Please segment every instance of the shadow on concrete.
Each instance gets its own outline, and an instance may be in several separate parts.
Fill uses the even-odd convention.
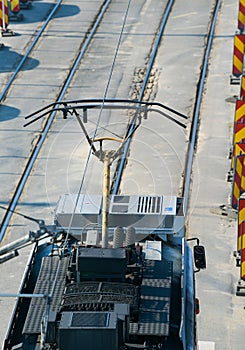
[[[13,72],[21,61],[23,57],[24,56],[14,51],[12,51],[11,47],[4,45],[5,46],[1,48],[0,53],[0,74],[6,72]],[[34,69],[35,68],[39,65],[39,60],[30,57],[25,60],[25,62],[22,66],[21,71],[30,70]]]
[[[19,14],[23,15],[23,20],[19,21],[10,20],[8,28],[12,29],[10,24],[20,25],[29,23],[42,22],[48,17],[52,10],[54,6],[52,4],[48,3],[42,2],[35,0],[35,2],[31,2],[32,4],[31,8],[27,10],[20,10]],[[79,7],[75,5],[60,4],[62,5],[57,9],[52,18],[62,18],[74,16],[80,12],[81,11]]]
[[[12,107],[4,105],[0,105],[0,122],[5,122],[13,119],[18,117],[20,112],[20,110],[14,107]]]

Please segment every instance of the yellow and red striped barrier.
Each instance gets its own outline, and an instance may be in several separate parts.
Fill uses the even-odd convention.
[[[232,191],[232,207],[238,211],[238,221],[237,244],[237,252],[234,252],[237,260],[237,266],[240,266],[240,280],[238,283],[236,296],[237,295],[245,296],[245,216],[245,138],[244,140],[245,132],[245,128],[244,124],[245,120],[245,74],[243,75],[244,58],[245,50],[245,0],[239,0],[238,25],[238,29],[240,30],[240,34],[235,34],[234,38],[233,75],[231,78],[231,84],[241,84],[240,89],[240,100],[236,100],[236,105],[233,140],[232,161],[233,176]]]
[[[236,156],[241,155],[245,155],[245,140],[241,140],[241,142],[235,143],[233,150],[232,159],[231,169],[235,168],[234,167],[234,161]]]
[[[11,8],[11,12],[13,12],[15,14],[19,12],[20,10],[20,5],[19,0],[11,0],[10,3]]]
[[[245,100],[245,75],[242,75],[241,83],[240,94],[240,98],[241,100]]]
[[[241,100],[237,100],[236,102],[235,113],[234,132],[233,137],[232,156],[231,169],[235,168],[234,167],[234,160],[237,155],[241,154],[245,154],[245,144],[244,146],[245,140],[244,142],[245,136],[245,101]]]
[[[0,0],[0,25],[2,29],[3,32],[7,30],[8,24],[8,0]]]
[[[240,249],[241,257],[241,263],[240,274],[240,278],[241,280],[245,280],[245,222],[244,220],[241,224],[241,251]]]
[[[243,30],[245,27],[245,0],[240,0],[239,3],[238,21],[238,29]]]
[[[236,100],[235,115],[235,122],[241,121],[244,118],[245,121],[245,101],[243,100]]]
[[[231,169],[234,169],[234,161],[233,154],[235,153],[234,149],[236,144],[242,142],[245,138],[245,120],[243,119],[240,120],[234,123],[233,139],[232,146],[232,156]]]
[[[233,70],[232,72],[234,76],[239,77],[243,72],[243,63],[244,55],[245,39],[245,35],[240,34],[236,34],[234,37],[234,44],[233,63]]]
[[[236,157],[239,155],[245,155],[245,141],[243,138],[241,141],[234,144],[232,153],[231,168],[232,169],[234,169],[235,156]]]
[[[233,142],[233,146],[237,143],[244,139],[245,139],[245,120],[243,119],[234,123],[234,127]]]
[[[242,223],[245,222],[245,197],[241,196],[239,199],[238,206],[238,228],[237,245],[237,252],[240,252],[241,250],[241,238],[243,230],[243,228]]]
[[[245,192],[245,155],[238,155],[240,156],[235,157],[234,170],[234,174],[232,188],[232,199],[231,203],[233,208],[237,210],[238,204],[239,199],[241,195],[241,194]]]

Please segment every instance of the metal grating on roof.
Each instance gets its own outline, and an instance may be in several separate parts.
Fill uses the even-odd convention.
[[[162,324],[150,323],[141,323],[137,324],[133,323],[134,324],[130,324],[130,334],[152,335],[165,336],[167,336],[169,332],[169,326],[163,323]]]
[[[135,288],[134,285],[127,283],[105,282],[80,282],[78,283],[74,283],[67,285],[66,292],[65,291],[66,296],[71,297],[69,296],[73,294],[73,295],[86,293],[101,293],[99,294],[108,293],[124,295],[130,295],[134,296],[135,292]]]
[[[171,293],[171,287],[173,271],[173,262],[157,261],[152,261],[146,261],[143,276],[141,297],[140,306],[139,319],[138,324],[132,324],[129,331],[133,334],[151,335],[168,336],[169,332],[170,309]]]
[[[58,256],[52,257],[43,257],[42,263],[37,282],[35,287],[34,294],[49,294],[52,290],[56,275],[58,270],[57,282],[54,287],[54,291],[51,306],[51,311],[58,311],[59,305],[64,291],[66,278],[66,274],[68,266],[69,260],[68,258],[63,258],[61,261]],[[24,334],[39,334],[41,330],[41,323],[43,315],[46,309],[47,304],[47,300],[42,298],[32,298],[28,312],[23,331]]]
[[[72,318],[71,327],[106,327],[108,323],[108,319],[109,315],[108,313],[73,313]]]
[[[135,286],[131,284],[126,283],[106,282],[79,282],[67,286],[64,297],[62,301],[62,305],[61,310],[66,311],[74,310],[78,311],[85,310],[95,311],[102,310],[113,310],[113,304],[127,304],[134,305],[136,297],[137,291]]]

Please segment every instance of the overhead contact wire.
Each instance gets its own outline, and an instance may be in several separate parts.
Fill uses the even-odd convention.
[[[139,102],[141,102],[143,98],[146,86],[155,60],[158,49],[162,36],[164,30],[167,23],[168,18],[175,0],[170,0],[167,6],[161,25],[155,46],[154,47],[146,74],[144,80],[141,90],[139,98]],[[130,137],[126,142],[122,158],[121,159],[118,172],[115,183],[113,191],[113,195],[116,195],[118,193],[122,176],[122,175],[129,150],[130,145],[132,137]],[[129,134],[133,133],[136,123],[136,116],[130,126],[129,132]]]
[[[131,2],[131,0],[129,0],[127,6],[125,13],[124,18],[117,45],[110,71],[109,76],[105,90],[102,102],[102,105],[100,109],[99,114],[96,125],[95,130],[93,134],[92,141],[89,149],[89,153],[86,162],[81,182],[78,193],[76,199],[75,205],[72,214],[69,225],[64,245],[65,248],[68,238],[69,234],[71,230],[71,227],[74,215],[78,204],[79,198],[83,188],[86,175],[87,174],[88,166],[92,154],[92,150],[94,146],[94,141],[96,137],[100,123],[104,105],[111,81],[112,75],[114,71],[115,65],[121,43],[124,30],[127,19],[130,6]]]

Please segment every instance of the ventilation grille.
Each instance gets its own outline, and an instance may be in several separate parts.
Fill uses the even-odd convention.
[[[141,214],[145,214],[149,213],[154,214],[160,214],[162,210],[162,197],[156,196],[139,196],[138,201],[138,207],[137,212]]]
[[[176,203],[177,197],[175,196],[131,196],[126,196],[116,195],[111,197],[110,214],[128,214],[145,215],[149,214],[150,215],[176,215]]]
[[[111,213],[119,213],[140,214],[161,214],[162,210],[163,202],[163,197],[157,196],[120,196],[116,195],[118,196],[113,196],[112,201]]]

